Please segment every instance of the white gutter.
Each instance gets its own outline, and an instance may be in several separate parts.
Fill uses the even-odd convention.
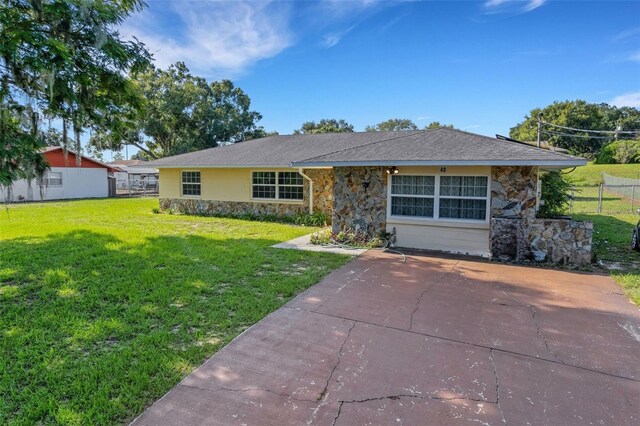
[[[303,169],[302,168],[298,168],[298,173],[304,178],[309,181],[309,214],[313,214],[313,182],[311,178],[310,177],[303,173]]]

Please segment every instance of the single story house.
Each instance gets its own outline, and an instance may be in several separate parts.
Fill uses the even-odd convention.
[[[42,180],[34,181],[20,180],[14,183],[9,190],[4,190],[3,199],[9,202],[41,200],[52,200],[86,198],[103,198],[115,195],[110,192],[109,180],[113,179],[113,173],[118,171],[118,169],[104,164],[85,156],[81,156],[81,162],[79,168],[76,162],[77,153],[68,150],[64,153],[63,147],[49,147],[44,150],[44,156],[50,166],[50,170],[46,172]],[[114,191],[116,185],[112,185]]]
[[[591,224],[573,221],[546,223],[536,217],[540,191],[538,178],[540,170],[556,170],[585,165],[584,159],[523,144],[447,128],[429,130],[393,132],[367,132],[273,136],[160,159],[148,164],[159,169],[161,208],[195,214],[257,214],[292,215],[305,212],[323,212],[330,218],[334,231],[357,228],[372,235],[387,232],[396,246],[485,256],[529,257],[537,251],[543,251],[550,260],[583,264],[591,259]],[[552,237],[564,231],[562,244]]]

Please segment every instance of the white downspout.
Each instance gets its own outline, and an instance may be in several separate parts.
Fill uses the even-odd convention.
[[[304,173],[302,168],[298,168],[298,173],[309,182],[309,214],[313,214],[313,182],[311,178],[305,174]]]

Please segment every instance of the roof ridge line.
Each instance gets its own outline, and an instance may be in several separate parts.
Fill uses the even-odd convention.
[[[318,155],[304,159],[290,162],[289,166],[293,167],[292,166],[293,163],[306,162],[312,160],[316,158],[335,154],[352,149],[356,149],[361,148],[372,145],[378,143],[386,142],[397,139],[422,133],[425,133],[431,130],[438,130],[436,129],[425,129],[423,130],[418,130],[408,134],[400,136],[390,138],[376,141],[352,147],[345,148],[334,151],[320,155]],[[367,133],[366,131],[361,133]],[[376,133],[374,132],[368,132],[371,133]]]

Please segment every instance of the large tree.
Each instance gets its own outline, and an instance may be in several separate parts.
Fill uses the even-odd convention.
[[[179,62],[165,70],[152,67],[137,76],[134,81],[137,92],[145,99],[141,109],[133,108],[108,117],[109,125],[102,131],[96,132],[90,142],[93,146],[103,149],[121,149],[124,144],[134,145],[144,152],[146,157],[155,158],[183,153],[217,146],[221,144],[233,143],[262,136],[267,133],[256,123],[262,118],[259,113],[251,110],[250,97],[228,80],[217,81],[209,83],[202,77],[192,75],[184,63]]]
[[[576,129],[594,130],[610,132],[614,132],[617,128],[624,132],[640,128],[640,111],[636,108],[624,107],[620,108],[603,103],[599,104],[589,103],[583,100],[570,101],[556,102],[543,108],[535,108],[519,123],[510,130],[510,138],[526,141],[533,141],[537,140],[538,116],[542,112],[542,120],[547,123],[542,125],[541,139],[549,142],[551,145],[567,149],[576,154],[588,157],[593,157],[605,146],[615,139],[615,133],[602,133],[577,131],[552,126],[556,125]],[[633,135],[621,133],[619,138],[625,138]]]
[[[374,125],[369,125],[365,127],[365,132],[386,131],[405,131],[418,130],[418,126],[410,119],[389,119]]]
[[[0,119],[8,121],[0,123],[5,129],[12,128],[11,117],[29,115],[27,126],[19,126],[13,140],[5,139],[13,132],[3,132],[0,142],[4,147],[0,161],[6,164],[10,157],[17,164],[17,155],[28,155],[42,144],[41,127],[44,116],[62,121],[62,140],[67,142],[69,126],[74,130],[76,147],[79,152],[80,135],[84,129],[102,125],[104,115],[122,108],[124,103],[130,100],[126,75],[144,67],[150,58],[142,43],[135,41],[123,41],[116,28],[127,16],[145,6],[141,0],[94,1],[90,0],[4,0],[0,5],[0,111]],[[12,183],[5,179],[4,185]]]
[[[342,119],[321,119],[319,122],[311,121],[303,123],[300,129],[293,130],[295,134],[306,134],[329,133],[354,132],[354,126]]]

